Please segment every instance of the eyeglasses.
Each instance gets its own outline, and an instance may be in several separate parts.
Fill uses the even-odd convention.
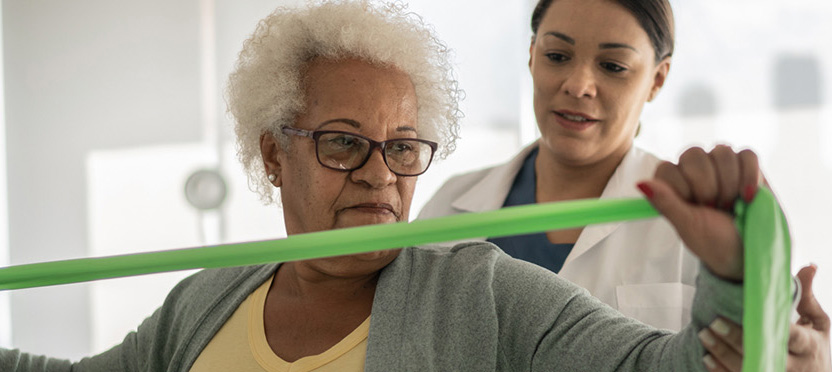
[[[342,171],[351,171],[360,168],[365,165],[374,149],[379,147],[385,163],[391,172],[399,176],[417,176],[423,174],[431,163],[434,153],[438,146],[435,142],[422,139],[405,138],[401,139],[394,139],[378,142],[366,137],[351,132],[321,130],[311,131],[290,127],[282,127],[282,133],[311,138],[315,140],[317,161],[323,166],[330,169]]]

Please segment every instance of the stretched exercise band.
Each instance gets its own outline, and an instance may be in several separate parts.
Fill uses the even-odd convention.
[[[489,236],[504,236],[578,227],[593,224],[653,217],[659,215],[645,199],[620,199],[616,200],[581,200],[558,203],[527,205],[480,213],[463,214],[427,220],[417,220],[409,223],[381,224],[295,235],[283,239],[240,243],[95,258],[78,259],[12,266],[0,269],[0,290],[53,285],[187,269],[228,267],[300,260],[361,253],[433,243]]]
[[[659,215],[645,199],[594,200],[594,199],[513,207],[488,212],[464,214],[407,223],[382,224],[296,235],[283,239],[95,258],[88,258],[13,266],[0,269],[0,290],[44,286],[179,270],[250,265],[272,262],[282,262],[360,253],[440,242],[490,236],[505,236],[579,227],[589,225],[653,217]],[[752,204],[737,202],[737,224],[743,237],[745,250],[744,309],[744,372],[784,371],[787,351],[790,305],[790,239],[784,217],[772,195],[767,189],[761,188]]]
[[[769,189],[761,188],[751,204],[737,203],[735,208],[737,225],[744,242],[744,254],[743,345],[744,351],[743,372],[785,372],[788,349],[789,328],[792,299],[791,294],[790,256],[791,244],[788,227],[784,215]]]

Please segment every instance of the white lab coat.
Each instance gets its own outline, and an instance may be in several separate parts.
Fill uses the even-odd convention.
[[[689,322],[694,290],[694,282],[699,266],[698,259],[685,248],[672,226],[663,217],[639,221],[588,226],[583,230],[567,258],[559,275],[587,289],[595,296],[628,316],[657,327],[678,331]],[[479,212],[500,209],[526,157],[538,144],[533,142],[509,162],[498,166],[453,177],[445,183],[421,211],[418,218],[423,219],[470,212]],[[637,197],[641,196],[635,185],[639,180],[651,178],[661,160],[649,153],[633,146],[616,170],[601,195],[601,199]]]

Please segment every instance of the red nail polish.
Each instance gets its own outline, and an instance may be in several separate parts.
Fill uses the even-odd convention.
[[[745,202],[749,203],[754,199],[755,195],[755,190],[754,186],[750,185],[746,185],[744,188],[743,193],[743,198]]]
[[[711,208],[716,208],[716,203],[715,201],[711,201],[707,203],[706,202],[706,206],[710,207]]]
[[[638,183],[637,186],[647,199],[652,199],[654,195],[654,193],[647,183]]]

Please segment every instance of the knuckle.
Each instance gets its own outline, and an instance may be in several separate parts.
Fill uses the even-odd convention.
[[[727,164],[735,159],[737,155],[730,147],[724,146],[717,146],[711,153],[712,158],[719,163]]]
[[[716,155],[722,155],[722,156],[734,154],[734,151],[730,146],[722,144],[718,144],[712,149],[711,154]]]
[[[667,161],[663,161],[657,166],[655,173],[655,178],[668,178],[675,170],[676,166],[672,163]]]
[[[705,150],[700,147],[692,147],[684,152],[680,155],[679,160],[680,163],[700,159],[708,155]]]
[[[757,154],[753,151],[749,149],[744,149],[739,152],[739,156],[745,159],[752,160],[756,160],[757,158]]]

